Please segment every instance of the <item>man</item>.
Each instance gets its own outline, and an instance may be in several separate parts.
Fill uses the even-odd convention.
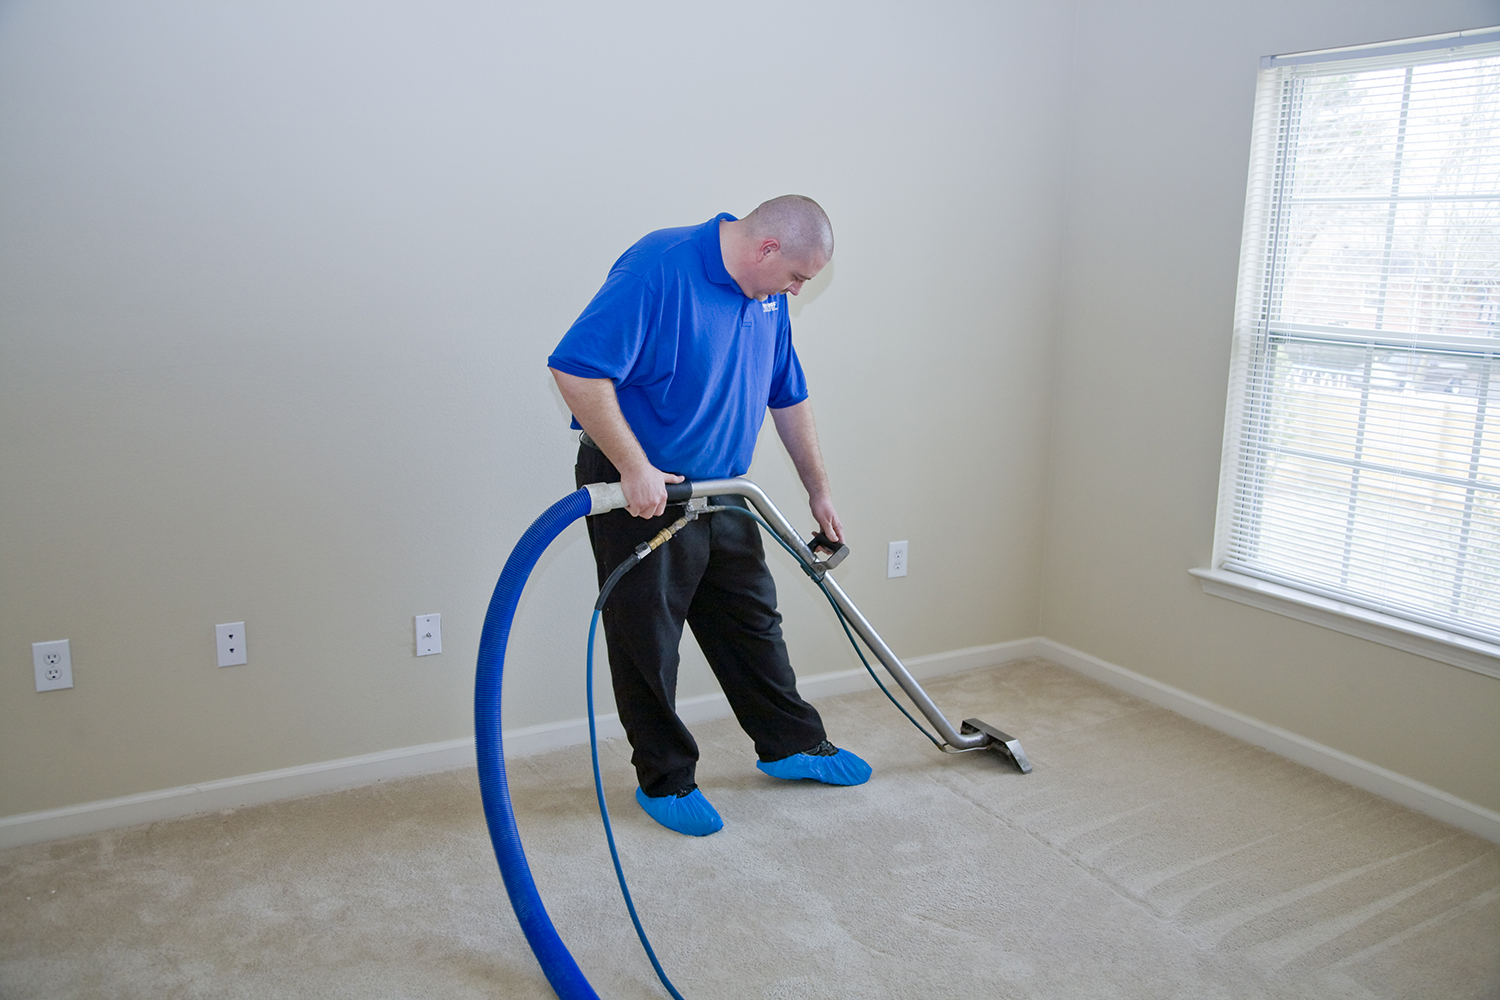
[[[831,226],[819,205],[804,196],[785,196],[763,203],[741,221],[724,212],[703,225],[648,233],[616,262],[603,286],[547,361],[582,436],[575,472],[578,484],[620,481],[628,507],[588,519],[600,582],[641,543],[677,517],[666,512],[666,483],[744,475],[767,407],[809,495],[812,514],[830,540],[841,538],[800,364],[792,347],[786,300],[825,267],[834,250]],[[701,516],[619,581],[603,612],[616,705],[634,751],[639,803],[659,823],[681,833],[703,836],[722,828],[722,820],[694,783],[698,747],[674,710],[683,621],[688,623],[758,754],[758,768],[775,777],[859,785],[871,775],[866,762],[828,742],[819,714],[797,694],[757,524],[744,514],[725,512]],[[739,498],[717,497],[714,503],[744,506]]]

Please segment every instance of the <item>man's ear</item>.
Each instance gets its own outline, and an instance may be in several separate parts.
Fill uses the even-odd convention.
[[[756,261],[758,263],[762,262],[774,253],[780,252],[779,242],[773,238],[768,238],[760,242],[758,250]]]

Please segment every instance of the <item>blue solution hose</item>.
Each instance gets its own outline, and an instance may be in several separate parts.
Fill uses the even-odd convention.
[[[587,489],[580,489],[554,504],[531,524],[506,561],[488,608],[479,646],[475,685],[475,724],[477,764],[484,810],[493,847],[512,906],[529,944],[553,990],[561,1000],[599,1000],[596,995],[554,927],[541,900],[522,847],[510,799],[503,757],[501,711],[501,694],[504,658],[513,619],[524,584],[542,553],[565,528],[591,511],[592,500]]]

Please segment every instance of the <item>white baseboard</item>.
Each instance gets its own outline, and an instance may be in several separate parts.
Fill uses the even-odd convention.
[[[1400,774],[1082,652],[1050,640],[1039,639],[1037,655],[1181,715],[1414,810],[1449,823],[1492,842],[1500,843],[1500,814]]]
[[[474,759],[472,737],[397,749],[75,805],[67,807],[0,818],[0,849],[105,830],[355,787],[395,777],[455,768]]]
[[[211,812],[336,791],[391,779],[470,766],[475,762],[473,737],[437,742],[30,813],[0,817],[0,849]],[[1037,640],[1023,640],[911,658],[905,665],[918,679],[1037,656]],[[588,741],[586,717],[507,731],[503,738],[506,757],[522,757]],[[801,678],[798,689],[808,697],[823,698],[874,687],[863,668]],[[687,724],[729,716],[729,705],[722,692],[679,701],[679,714]],[[624,736],[617,714],[612,713],[595,720],[602,739]]]
[[[1033,638],[910,658],[904,664],[918,680],[1038,657],[1044,658],[1235,737],[1500,844],[1500,814],[1443,791],[1050,640]],[[1,818],[0,849],[130,826],[346,789],[390,779],[471,766],[474,762],[474,738],[468,737]],[[580,718],[507,731],[503,737],[506,757],[522,757],[588,741],[587,719]],[[863,668],[799,678],[799,690],[810,698],[824,698],[874,688]],[[677,707],[685,723],[723,718],[731,713],[722,692],[683,700]],[[616,714],[596,719],[601,739],[624,735]]]

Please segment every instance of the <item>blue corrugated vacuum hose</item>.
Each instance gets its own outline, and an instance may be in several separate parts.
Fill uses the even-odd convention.
[[[588,489],[581,489],[557,502],[532,523],[508,558],[489,604],[479,646],[475,686],[475,725],[478,771],[485,814],[494,850],[511,903],[524,933],[551,986],[561,1000],[599,1000],[556,931],[539,896],[520,841],[508,789],[502,747],[501,692],[505,652],[514,614],[524,585],[541,554],[560,533],[575,520],[590,513],[592,502]]]

